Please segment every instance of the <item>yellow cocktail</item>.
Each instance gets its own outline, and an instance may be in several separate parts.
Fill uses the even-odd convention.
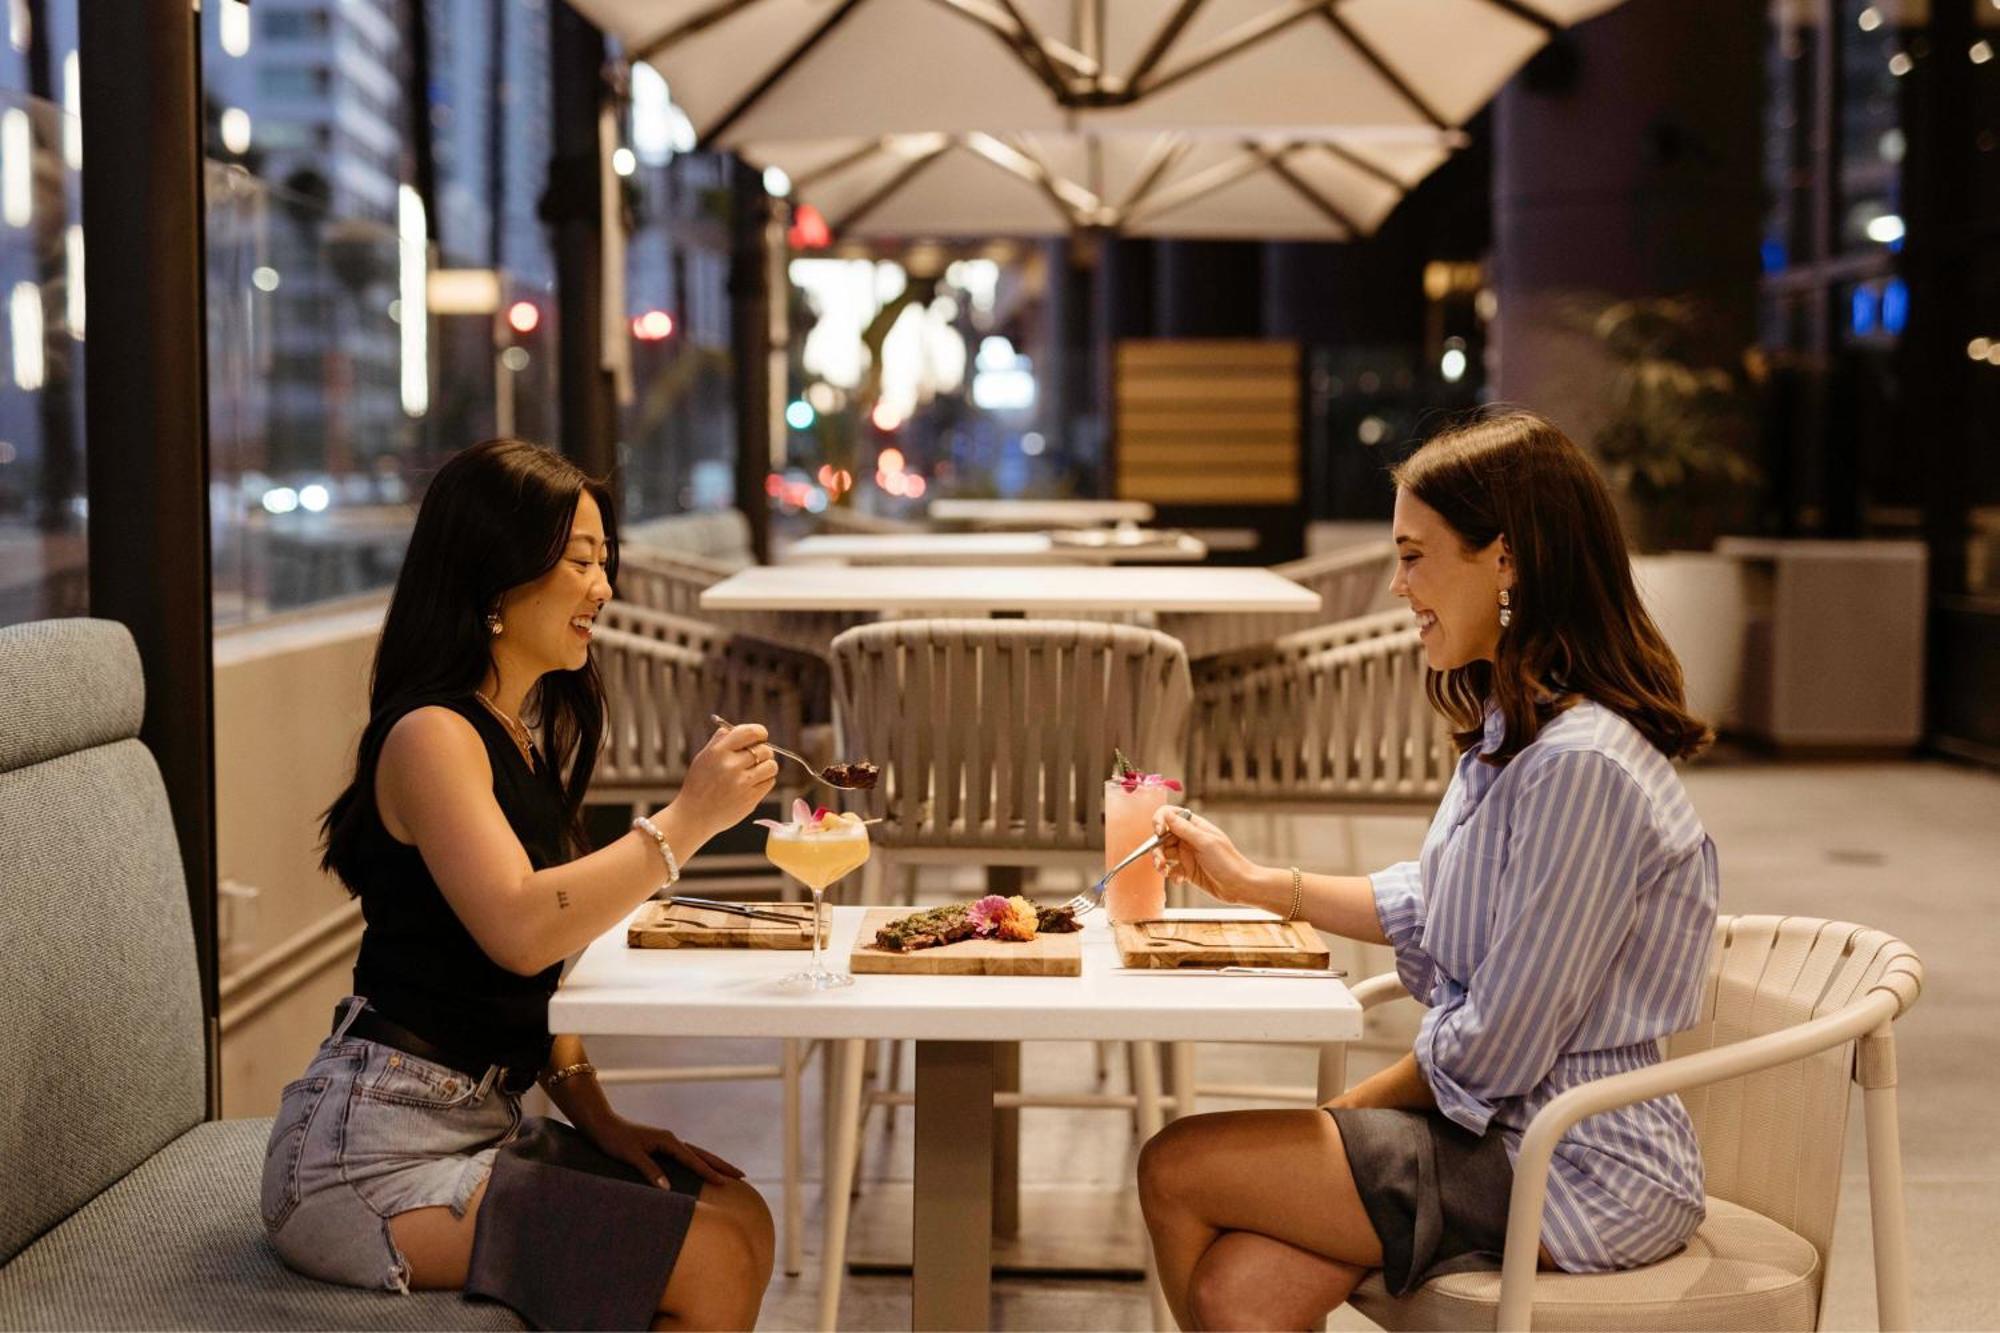
[[[832,972],[823,964],[820,939],[823,893],[828,886],[868,862],[871,846],[867,830],[857,814],[824,814],[815,819],[802,809],[791,823],[761,821],[769,830],[765,852],[772,865],[802,882],[812,894],[814,907],[813,957],[810,969],[785,977],[784,982],[819,990],[853,985],[852,976]]]

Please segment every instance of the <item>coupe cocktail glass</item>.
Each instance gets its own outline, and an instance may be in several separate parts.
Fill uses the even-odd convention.
[[[807,970],[785,976],[784,983],[818,991],[853,985],[853,976],[831,971],[824,965],[821,942],[823,894],[828,886],[868,862],[871,846],[867,830],[857,814],[829,815],[818,821],[794,821],[789,824],[770,824],[765,853],[775,867],[803,883],[813,896],[812,961]]]

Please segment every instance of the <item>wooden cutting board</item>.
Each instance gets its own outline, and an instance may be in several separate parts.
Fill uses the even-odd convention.
[[[628,925],[628,947],[666,949],[686,947],[808,950],[812,947],[810,938],[811,904],[754,903],[755,908],[798,918],[795,926],[718,911],[656,901],[647,903]],[[828,941],[828,925],[822,924],[821,945]]]
[[[1329,950],[1314,930],[1304,922],[1267,920],[1188,920],[1182,919],[1115,924],[1115,938],[1123,966],[1141,968],[1216,967],[1234,965],[1317,968],[1328,967]]]
[[[859,974],[1034,976],[1081,976],[1081,931],[1039,935],[1031,941],[967,940],[944,946],[900,953],[872,946],[876,931],[889,922],[909,914],[911,909],[894,907],[868,908],[850,958],[850,971]]]

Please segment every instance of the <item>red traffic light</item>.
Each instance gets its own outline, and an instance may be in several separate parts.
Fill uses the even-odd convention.
[[[514,303],[509,307],[506,316],[508,325],[517,333],[525,335],[531,333],[538,327],[541,317],[540,308],[530,301],[522,300]]]

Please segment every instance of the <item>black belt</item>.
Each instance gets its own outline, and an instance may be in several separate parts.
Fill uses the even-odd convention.
[[[364,1008],[346,1028],[347,1036],[392,1047],[414,1057],[455,1070],[476,1081],[482,1081],[489,1071],[498,1068],[494,1084],[511,1095],[522,1095],[535,1084],[543,1059],[524,1060],[518,1065],[509,1065],[462,1056],[432,1043],[387,1018],[372,1008]],[[345,1005],[337,1006],[334,1015],[334,1029],[338,1030],[347,1013]]]

